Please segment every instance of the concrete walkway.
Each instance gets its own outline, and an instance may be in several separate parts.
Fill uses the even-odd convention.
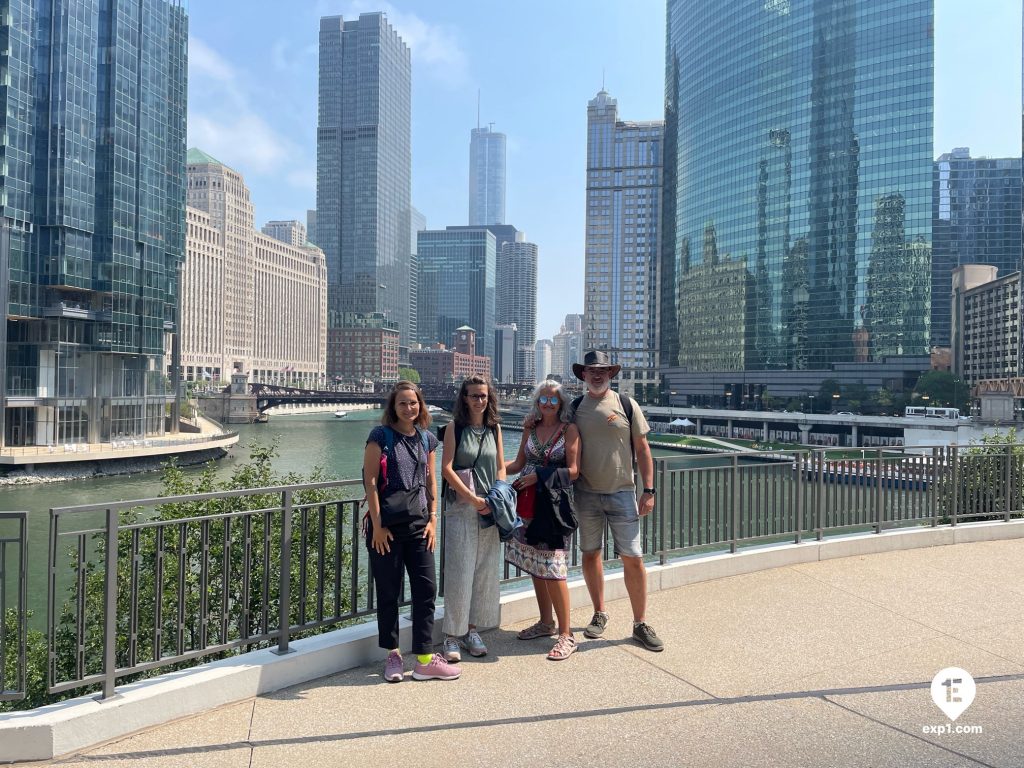
[[[53,764],[68,766],[354,766],[681,766],[909,766],[1024,766],[1024,539],[922,549],[811,563],[687,586],[651,595],[649,617],[668,647],[655,655],[629,641],[629,604],[612,602],[606,640],[582,640],[576,655],[561,663],[545,661],[548,640],[517,641],[517,624],[484,634],[492,652],[484,659],[464,662],[462,680],[384,684],[377,666],[356,669],[121,739]],[[982,728],[982,733],[923,734],[924,727],[950,724],[931,699],[930,683],[938,671],[951,665],[967,670],[977,681],[977,699],[952,727]],[[588,605],[572,612],[577,635],[591,613]]]

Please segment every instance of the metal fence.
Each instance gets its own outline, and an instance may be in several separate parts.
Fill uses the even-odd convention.
[[[0,512],[0,701],[23,699],[25,695],[27,666],[26,653],[27,619],[27,512]]]
[[[356,621],[374,612],[374,597],[361,530],[361,485],[353,480],[56,508],[50,511],[46,618],[47,688],[51,695],[86,686],[100,686],[103,698],[112,695],[118,683],[136,676],[245,650],[271,646],[285,654],[293,637]],[[1024,510],[1024,446],[995,445],[971,448],[943,447],[916,451],[883,449],[806,451],[788,455],[750,453],[656,459],[657,504],[654,513],[641,519],[645,556],[663,562],[684,553],[790,540],[797,542],[830,534],[991,519],[1008,520]],[[0,658],[8,659],[16,645],[18,664],[2,665],[0,687],[8,698],[24,678],[25,519],[22,513],[0,515],[20,523],[16,532],[0,540],[0,600],[9,599],[11,579],[17,579],[17,611],[2,608],[19,619],[0,628]],[[505,579],[522,577],[505,565]],[[615,557],[608,541],[604,557]],[[580,562],[574,545],[572,564]]]

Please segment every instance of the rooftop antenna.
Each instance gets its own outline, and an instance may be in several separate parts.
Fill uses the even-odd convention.
[[[606,90],[605,89],[605,70],[606,69],[602,68],[602,91]]]
[[[477,121],[477,129],[479,132],[480,126],[480,89],[478,89],[478,98]]]

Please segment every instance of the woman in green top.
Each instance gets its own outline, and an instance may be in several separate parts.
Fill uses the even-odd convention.
[[[444,433],[442,464],[442,475],[449,489],[444,506],[445,525],[444,552],[445,603],[443,656],[449,661],[461,661],[460,648],[465,648],[473,656],[484,656],[487,649],[476,627],[496,627],[499,622],[499,587],[500,543],[497,526],[481,528],[480,518],[490,510],[484,498],[495,480],[506,479],[497,395],[489,380],[475,374],[464,380],[453,408],[453,420]],[[457,444],[456,431],[460,433]]]

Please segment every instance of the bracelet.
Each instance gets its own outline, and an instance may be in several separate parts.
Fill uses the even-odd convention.
[[[652,495],[652,496],[656,494],[656,489],[653,487],[646,487],[642,489],[643,493]]]

